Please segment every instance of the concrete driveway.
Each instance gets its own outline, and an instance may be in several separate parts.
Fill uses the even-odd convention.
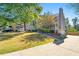
[[[61,45],[56,45],[51,42],[51,43],[43,45],[37,46],[32,48],[26,49],[19,51],[6,54],[3,55],[8,56],[79,56],[79,36],[74,36],[68,35],[64,42],[65,43],[59,44]]]

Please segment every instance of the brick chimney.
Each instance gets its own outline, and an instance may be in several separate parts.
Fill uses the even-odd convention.
[[[61,34],[65,34],[65,19],[63,11],[63,8],[59,8],[59,33]]]

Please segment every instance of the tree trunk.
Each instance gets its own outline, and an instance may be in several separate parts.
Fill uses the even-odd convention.
[[[16,26],[14,22],[12,25],[13,32],[14,31],[15,33],[16,29]]]
[[[27,31],[26,27],[26,23],[24,21],[24,31],[26,32]]]

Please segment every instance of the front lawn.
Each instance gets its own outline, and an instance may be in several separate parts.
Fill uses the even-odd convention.
[[[29,48],[40,45],[45,44],[51,42],[53,42],[55,40],[53,39],[40,34],[32,32],[33,33],[0,33],[0,54],[3,54],[15,51]]]

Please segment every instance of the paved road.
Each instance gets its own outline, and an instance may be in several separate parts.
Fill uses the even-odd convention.
[[[79,56],[79,36],[72,36],[68,35],[64,42],[65,43],[59,44],[61,45],[56,45],[52,43],[47,44],[38,46],[31,48],[19,51],[6,54],[3,55],[8,56]]]

